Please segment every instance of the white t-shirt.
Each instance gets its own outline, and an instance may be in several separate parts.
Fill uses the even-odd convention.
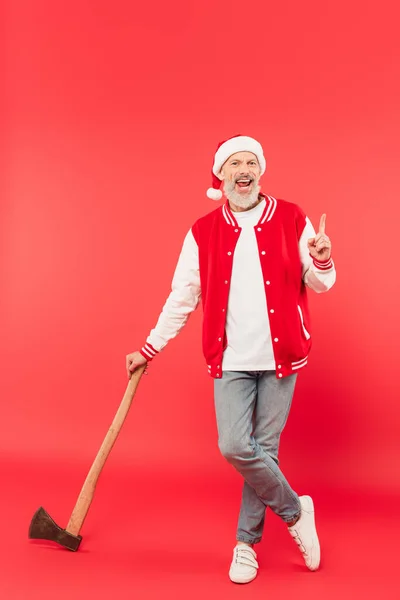
[[[243,212],[235,212],[235,218],[242,229],[235,248],[226,319],[226,330],[228,345],[223,355],[222,370],[275,370],[275,365],[268,314],[268,310],[262,271],[259,256],[259,251],[254,228],[259,221],[265,208],[265,199],[254,208]]]

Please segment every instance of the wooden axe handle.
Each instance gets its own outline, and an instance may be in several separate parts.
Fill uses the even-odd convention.
[[[97,482],[104,465],[121,429],[129,410],[138,385],[145,369],[147,365],[143,365],[135,370],[130,379],[118,410],[102,444],[92,465],[84,483],[66,529],[70,533],[77,536],[82,526],[93,499],[94,494]]]

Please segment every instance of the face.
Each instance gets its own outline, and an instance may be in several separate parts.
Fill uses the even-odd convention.
[[[221,168],[221,172],[224,182],[230,182],[234,184],[234,188],[237,193],[243,196],[245,196],[251,192],[260,177],[261,171],[257,158],[253,153],[247,152],[239,152],[230,156]]]
[[[258,196],[260,189],[258,184],[261,174],[261,170],[257,158],[253,153],[247,152],[239,152],[230,156],[221,168],[220,175],[223,179],[225,196],[235,204],[243,208],[248,208],[257,202]]]

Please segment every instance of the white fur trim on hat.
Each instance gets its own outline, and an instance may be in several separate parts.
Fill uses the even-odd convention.
[[[246,136],[237,136],[228,140],[219,147],[215,155],[213,168],[213,172],[218,178],[221,168],[228,158],[234,153],[247,151],[253,153],[257,157],[261,170],[261,175],[265,172],[266,166],[266,162],[263,154],[263,150],[261,144],[253,138]]]

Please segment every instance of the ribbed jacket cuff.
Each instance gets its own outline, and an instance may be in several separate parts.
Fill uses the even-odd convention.
[[[147,361],[151,361],[158,353],[158,352],[151,344],[147,343],[146,343],[140,351],[140,352],[144,357]]]
[[[332,268],[333,266],[333,262],[331,257],[328,259],[324,261],[320,261],[316,259],[310,254],[311,258],[312,256],[314,266],[319,270],[328,270]]]

